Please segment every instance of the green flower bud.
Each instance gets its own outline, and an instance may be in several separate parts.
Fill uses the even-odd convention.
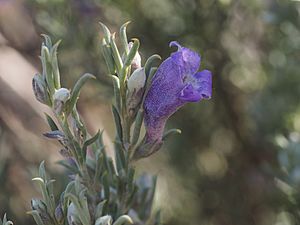
[[[95,225],[111,225],[112,223],[112,217],[108,215],[104,216],[103,216],[97,219],[95,223]]]
[[[63,110],[64,105],[66,102],[70,97],[70,91],[68,89],[64,88],[59,88],[61,89],[56,90],[53,96],[54,105],[53,106],[54,111],[56,114],[60,114]]]
[[[55,217],[59,223],[62,223],[64,218],[64,216],[61,204],[60,204],[56,207],[55,212]]]
[[[37,100],[42,103],[45,104],[49,105],[49,97],[47,91],[46,84],[43,78],[40,74],[37,74],[33,77],[32,82],[32,86],[34,94]]]
[[[137,110],[137,108],[141,101],[142,100],[146,78],[146,76],[144,68],[138,68],[140,69],[136,69],[129,78],[127,82],[127,86],[128,90],[127,95],[127,106],[129,114],[135,113]]]
[[[141,57],[138,51],[137,52],[135,56],[132,61],[131,66],[132,69],[135,70],[141,68]],[[129,52],[132,47],[134,42],[129,42],[128,46],[129,48]]]
[[[56,90],[53,96],[55,102],[56,101],[62,101],[64,104],[70,97],[70,91],[68,89],[64,88],[59,88],[61,89]]]

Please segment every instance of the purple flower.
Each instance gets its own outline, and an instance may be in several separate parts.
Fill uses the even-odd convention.
[[[209,99],[212,94],[212,75],[210,71],[205,70],[197,72],[200,66],[200,56],[195,52],[187,48],[181,46],[176,42],[171,42],[169,46],[177,46],[179,49],[175,52],[160,65],[152,81],[152,85],[147,94],[144,104],[145,116],[146,136],[145,143],[155,143],[157,144],[162,143],[162,137],[165,125],[167,120],[172,114],[186,103],[189,102],[197,102],[203,99]]]

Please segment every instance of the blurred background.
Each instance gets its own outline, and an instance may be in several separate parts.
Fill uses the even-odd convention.
[[[181,128],[183,134],[172,138],[159,153],[137,164],[139,171],[145,171],[159,176],[155,207],[163,209],[163,220],[165,225],[237,225],[300,224],[300,61],[300,1],[286,0],[92,0],[0,0],[0,216],[7,212],[9,218],[17,224],[33,224],[32,218],[24,213],[30,208],[30,198],[39,195],[31,180],[40,161],[45,159],[48,170],[56,180],[56,191],[60,192],[67,181],[62,168],[54,162],[60,159],[58,152],[59,148],[54,142],[43,139],[42,134],[48,130],[43,113],[48,110],[36,101],[31,90],[31,80],[34,74],[41,69],[39,58],[42,33],[50,35],[53,40],[62,40],[58,56],[64,85],[70,88],[78,77],[86,72],[96,74],[97,82],[90,82],[83,90],[79,105],[79,109],[92,133],[105,126],[105,136],[108,147],[114,130],[110,114],[111,84],[107,76],[107,70],[99,48],[101,34],[99,24],[100,20],[116,32],[125,21],[132,21],[128,29],[128,36],[140,38],[141,44],[142,61],[156,52],[165,58],[175,49],[169,49],[168,43],[174,40],[202,54],[202,67],[213,71],[213,99],[196,104],[190,104],[178,111],[169,121],[168,127]]]

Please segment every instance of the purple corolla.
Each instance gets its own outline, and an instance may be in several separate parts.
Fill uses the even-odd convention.
[[[150,144],[152,143],[157,145],[162,143],[162,138],[165,125],[168,118],[177,110],[187,102],[197,102],[203,99],[207,99],[211,98],[212,92],[212,75],[210,71],[205,70],[197,72],[200,66],[200,56],[195,52],[187,48],[181,46],[176,42],[171,42],[169,46],[177,46],[178,50],[170,55],[171,56],[162,62],[153,78],[152,83],[144,102],[145,118],[146,136],[145,143]]]

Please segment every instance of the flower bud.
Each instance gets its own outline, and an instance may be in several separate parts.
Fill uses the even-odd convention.
[[[127,84],[128,91],[127,96],[127,106],[129,113],[134,112],[135,112],[137,107],[140,103],[143,95],[146,78],[146,76],[144,68],[140,68],[136,70],[135,70],[129,78]]]
[[[111,225],[112,223],[112,217],[108,215],[104,216],[103,216],[97,219],[95,223],[95,225]]]
[[[56,207],[55,212],[55,217],[59,223],[63,223],[62,222],[64,218],[64,216],[61,204],[60,204]]]
[[[49,104],[49,100],[46,87],[46,83],[45,82],[40,74],[36,74],[33,78],[32,81],[32,85],[33,91],[35,96],[38,101],[44,104]]]
[[[134,58],[133,59],[133,60],[131,64],[132,71],[133,70],[135,70],[141,68],[141,57],[138,51],[137,52]],[[130,51],[131,47],[132,49],[133,43],[133,42],[129,42],[128,46]]]
[[[56,90],[53,96],[54,100],[61,101],[64,103],[70,98],[70,91],[68,89],[64,88],[59,88],[61,89]]]
[[[136,92],[144,87],[146,79],[146,76],[144,68],[140,68],[136,70],[135,70],[129,78],[127,83],[128,91],[131,92]]]
[[[53,107],[56,114],[60,114],[63,110],[63,107],[66,102],[70,97],[70,91],[68,89],[64,88],[59,88],[61,89],[56,90],[53,96],[54,103]]]
[[[68,206],[67,213],[67,220],[69,225],[76,225],[81,224],[79,219],[78,217],[78,213],[76,209],[74,204],[72,203]]]

